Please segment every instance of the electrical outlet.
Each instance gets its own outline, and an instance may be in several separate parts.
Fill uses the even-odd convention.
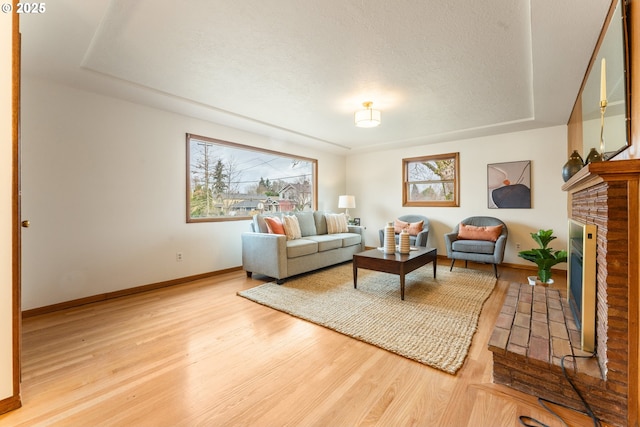
[[[520,249],[521,248],[520,243],[516,243],[516,249]]]
[[[176,255],[176,260],[177,262],[181,262],[183,259],[183,253],[181,252],[177,252]]]

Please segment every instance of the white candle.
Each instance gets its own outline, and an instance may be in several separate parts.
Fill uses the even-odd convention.
[[[602,58],[601,63],[601,88],[600,101],[606,101],[607,97],[606,92],[606,63],[605,58]]]

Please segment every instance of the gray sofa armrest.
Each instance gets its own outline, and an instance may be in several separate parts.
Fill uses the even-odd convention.
[[[242,262],[243,268],[248,274],[255,273],[261,274],[278,279],[287,278],[287,257],[286,236],[282,235],[250,232],[245,232],[241,234],[242,242]]]
[[[428,229],[420,232],[416,235],[415,246],[422,247],[426,247],[427,245],[429,231]]]
[[[348,228],[349,232],[359,234],[361,237],[361,248],[363,252],[365,249],[365,242],[364,227],[362,226],[357,226],[349,225]]]
[[[364,227],[360,226],[350,225],[348,225],[348,229],[350,233],[364,234]]]
[[[445,243],[446,248],[448,257],[451,257],[452,251],[452,245],[454,241],[458,240],[458,233],[456,232],[449,232],[451,233],[447,233],[444,235]]]
[[[495,244],[494,257],[494,264],[498,264],[502,263],[506,246],[507,238],[506,234],[502,234],[497,240]]]

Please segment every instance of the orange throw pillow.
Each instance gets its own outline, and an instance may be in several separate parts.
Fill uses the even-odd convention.
[[[394,223],[394,229],[395,233],[399,234],[404,229],[406,229],[410,235],[415,236],[423,230],[424,221],[422,220],[418,222],[412,223],[405,222],[398,219],[396,219]]]
[[[271,234],[277,234],[286,235],[282,221],[277,217],[265,217],[264,219],[267,225],[268,231]]]
[[[459,227],[458,234],[458,239],[473,240],[480,240],[491,241],[495,242],[500,237],[502,230],[502,225],[492,226],[481,226],[481,227],[470,225],[466,225],[461,223]]]

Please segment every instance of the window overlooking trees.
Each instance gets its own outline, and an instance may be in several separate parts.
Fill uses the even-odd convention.
[[[459,153],[446,154],[403,159],[403,206],[426,206],[430,207],[439,206],[459,206]]]
[[[316,176],[317,160],[295,156],[190,134],[187,135],[187,222],[199,222],[249,219],[255,213],[299,211],[316,209],[317,189]]]

